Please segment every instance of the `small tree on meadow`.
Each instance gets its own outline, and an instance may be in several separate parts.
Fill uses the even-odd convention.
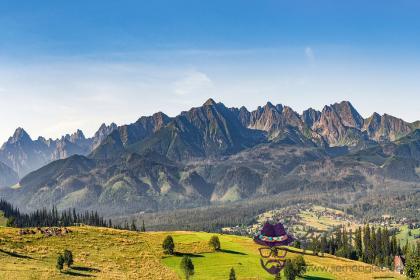
[[[70,266],[72,265],[74,261],[73,260],[73,256],[71,251],[66,249],[65,251],[64,249],[64,257],[63,255],[64,262],[68,267],[72,267]]]
[[[14,216],[10,217],[7,219],[6,226],[9,227],[14,227],[15,222],[15,218],[13,217]]]
[[[141,232],[146,232],[146,230],[144,220],[142,222]]]
[[[164,250],[164,253],[171,255],[175,254],[174,253],[174,251],[175,245],[172,236],[167,236],[163,242],[162,246]]]
[[[180,268],[181,266],[181,269],[184,273],[187,280],[194,274],[194,266],[190,257],[186,255],[184,255],[181,261]]]
[[[132,231],[137,231],[137,228],[135,223],[133,219],[130,227],[131,232]]]
[[[221,248],[221,246],[219,238],[215,235],[213,236],[212,236],[209,242],[209,244],[215,251],[219,251]]]
[[[62,254],[59,254],[59,256],[57,258],[56,268],[61,271],[63,269],[64,263],[64,261],[65,263],[64,258]]]
[[[296,276],[303,277],[303,276],[306,272],[306,263],[303,257],[304,256],[299,255],[292,261]]]
[[[287,280],[295,280],[296,278],[296,272],[293,264],[291,260],[287,259],[289,260],[286,260],[284,268],[284,275]]]
[[[229,280],[236,280],[236,274],[234,268],[231,268],[229,278]]]

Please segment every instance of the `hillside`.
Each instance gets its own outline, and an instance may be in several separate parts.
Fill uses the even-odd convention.
[[[0,188],[3,188],[11,186],[17,183],[19,179],[17,174],[12,169],[2,162],[0,160]]]
[[[0,271],[0,279],[70,279],[82,277],[95,277],[99,279],[180,279],[179,264],[182,254],[190,254],[194,262],[196,274],[192,279],[227,279],[231,266],[235,269],[238,279],[273,279],[260,266],[259,261],[258,246],[249,238],[226,235],[219,235],[222,246],[222,252],[212,252],[208,245],[208,241],[213,234],[198,232],[154,232],[140,233],[103,228],[87,227],[70,227],[72,232],[60,237],[45,237],[39,233],[34,235],[18,235],[19,230],[11,228],[0,228],[0,257],[2,264]],[[343,270],[355,265],[360,266],[360,271],[372,271],[371,267],[363,263],[342,259],[327,255],[323,257],[304,254],[304,258],[311,268],[304,279],[400,279],[400,275],[384,271],[368,273],[364,272],[348,272],[344,274]],[[72,269],[60,274],[55,267],[57,255],[65,249],[72,250],[75,262]],[[174,236],[176,256],[167,257],[163,255],[161,245],[163,239],[168,235]],[[293,257],[297,254],[288,252],[288,257]]]

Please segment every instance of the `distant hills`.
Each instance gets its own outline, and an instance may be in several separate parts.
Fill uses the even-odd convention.
[[[419,185],[420,143],[420,122],[409,123],[395,117],[375,113],[365,120],[350,103],[345,101],[324,107],[322,111],[307,109],[301,115],[289,107],[269,103],[250,112],[245,107],[230,108],[209,98],[202,106],[185,111],[172,118],[160,112],[148,117],[142,117],[134,123],[118,127],[114,124],[100,128],[93,138],[85,138],[81,131],[55,140],[38,139],[34,141],[20,128],[0,149],[0,160],[23,177],[14,189],[4,189],[0,194],[24,209],[34,209],[41,206],[56,205],[62,209],[73,207],[85,209],[94,209],[113,214],[124,214],[133,212],[192,207],[246,199],[287,192],[303,193],[308,192],[328,193],[343,190],[357,194],[372,190],[380,191],[383,187],[408,189]]]

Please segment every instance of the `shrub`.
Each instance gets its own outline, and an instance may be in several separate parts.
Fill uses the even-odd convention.
[[[215,251],[219,251],[221,248],[221,246],[219,238],[216,236],[212,236],[209,242],[209,244]]]
[[[164,253],[171,255],[175,254],[174,253],[174,251],[175,245],[172,236],[167,236],[163,242],[162,246],[164,250]]]
[[[284,275],[287,280],[295,280],[296,278],[296,272],[293,264],[291,260],[286,260],[286,262],[284,268]]]
[[[293,267],[294,265],[296,275],[302,277],[306,272],[306,263],[303,257],[304,256],[297,256],[293,261]]]

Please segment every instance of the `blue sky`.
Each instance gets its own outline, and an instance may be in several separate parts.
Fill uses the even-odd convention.
[[[176,1],[80,1],[0,1],[0,117],[9,121],[0,123],[0,142],[7,139],[17,126],[22,126],[33,136],[57,137],[81,127],[89,136],[104,122],[131,123],[139,117],[161,110],[171,115],[201,104],[210,96],[230,106],[246,105],[250,110],[268,101],[290,105],[299,112],[308,107],[322,109],[323,105],[346,99],[351,101],[364,117],[375,111],[395,115],[409,121],[420,120],[420,47],[420,1]]]

